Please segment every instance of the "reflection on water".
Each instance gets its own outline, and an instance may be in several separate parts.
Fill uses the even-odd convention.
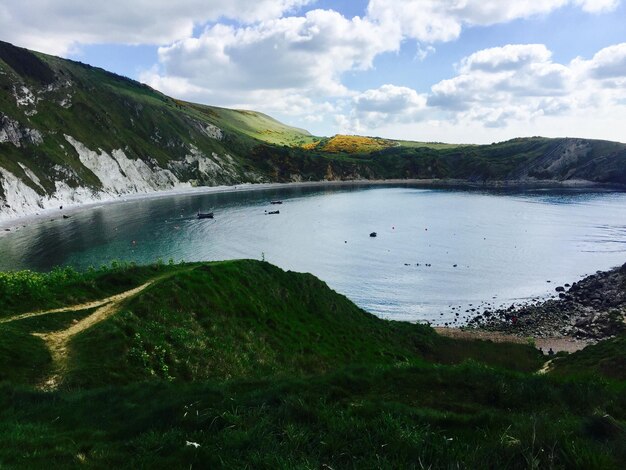
[[[189,261],[246,258],[265,259],[286,269],[311,272],[367,310],[386,318],[443,322],[454,319],[450,306],[461,307],[462,312],[489,302],[501,305],[549,294],[554,287],[600,269],[607,269],[626,261],[626,193],[563,191],[492,192],[421,189],[407,186],[385,187],[297,188],[239,193],[195,194],[109,205],[79,213],[70,219],[41,222],[0,237],[0,269],[44,269],[67,264],[82,268],[122,259],[146,264],[160,258]],[[197,211],[215,211],[215,220],[196,220]],[[268,205],[273,198],[285,200],[281,207]],[[266,215],[264,211],[279,208],[280,215]],[[378,237],[372,240],[368,233],[378,231]]]

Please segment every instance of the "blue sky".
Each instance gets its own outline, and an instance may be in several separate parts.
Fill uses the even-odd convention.
[[[170,95],[191,101],[264,111],[284,121],[322,135],[353,133],[429,141],[488,142],[529,135],[594,137],[626,141],[623,131],[626,115],[626,0],[520,0],[514,3],[504,0],[230,0],[180,0],[174,5],[164,0],[111,0],[105,5],[87,5],[77,0],[7,0],[0,8],[0,39],[89,63],[142,81]]]

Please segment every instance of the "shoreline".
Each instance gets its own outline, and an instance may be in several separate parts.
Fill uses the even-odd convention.
[[[555,291],[559,294],[557,298],[530,302],[512,307],[479,313],[469,321],[467,327],[436,327],[435,329],[440,335],[461,339],[480,339],[498,342],[528,343],[531,338],[537,348],[551,348],[556,352],[562,351],[574,352],[587,346],[623,334],[626,330],[626,264],[606,271],[599,271],[573,283],[555,287]]]
[[[169,197],[268,191],[294,188],[359,187],[409,186],[415,188],[444,189],[504,190],[549,189],[608,191],[622,192],[624,188],[580,181],[557,182],[553,181],[531,182],[518,180],[501,182],[476,183],[463,180],[440,180],[391,179],[385,180],[313,181],[281,183],[250,183],[227,186],[201,187],[129,194],[93,202],[64,206],[63,210],[56,208],[47,209],[35,214],[0,220],[0,237],[8,235],[23,226],[40,223],[50,219],[57,220],[63,216],[70,217],[75,214],[114,204],[130,203],[145,200],[155,200]],[[477,325],[472,328],[436,326],[434,330],[442,336],[463,340],[478,340],[524,344],[531,342],[538,349],[542,349],[545,355],[550,348],[555,352],[576,352],[603,339],[598,337],[575,337],[565,334],[559,334],[558,328],[550,328],[541,334],[533,329],[525,331],[512,331],[505,322],[498,326]],[[559,300],[542,299],[538,305],[551,305]],[[544,325],[545,318],[536,327]],[[588,277],[596,278],[600,273]],[[585,283],[585,279],[578,283]]]
[[[563,352],[571,353],[579,351],[597,342],[589,339],[580,339],[564,336],[538,337],[529,336],[525,337],[520,336],[497,331],[491,331],[476,329],[469,329],[445,327],[434,327],[433,329],[440,335],[446,337],[463,340],[477,340],[490,341],[497,343],[532,344],[546,355],[550,348],[556,353]]]
[[[547,190],[552,189],[622,191],[626,191],[626,187],[616,185],[580,180],[557,181],[549,180],[507,180],[476,182],[454,179],[400,179],[366,180],[335,180],[309,181],[278,183],[244,183],[228,186],[206,186],[191,188],[183,188],[157,191],[146,193],[134,193],[108,197],[90,202],[70,204],[62,204],[63,209],[57,208],[47,208],[33,214],[27,214],[3,218],[0,214],[0,236],[26,224],[40,222],[55,216],[71,216],[78,213],[107,205],[178,196],[187,196],[224,193],[262,191],[292,188],[338,187],[345,186],[387,186],[406,185],[418,188],[420,187],[438,189],[488,189],[492,190],[525,189]]]

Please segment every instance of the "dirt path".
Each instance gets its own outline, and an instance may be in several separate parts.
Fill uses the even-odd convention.
[[[49,310],[32,312],[21,314],[6,318],[0,319],[0,324],[27,319],[29,318],[47,315],[56,313],[75,312],[97,308],[115,301],[118,298],[127,294],[126,292],[100,300],[92,301],[77,305],[53,309]]]
[[[470,340],[475,339],[488,340],[499,343],[506,342],[520,344],[528,344],[528,339],[523,337],[490,331],[474,330],[467,330],[452,328],[437,327],[435,329],[440,335],[458,339],[465,339]],[[579,340],[567,337],[550,337],[548,338],[532,338],[537,348],[541,348],[545,354],[551,349],[556,353],[563,351],[570,353],[575,352],[582,349],[593,342],[588,340]]]
[[[99,307],[89,316],[75,323],[67,329],[49,333],[32,333],[43,339],[50,350],[53,362],[53,374],[40,385],[43,390],[56,390],[67,368],[68,348],[69,341],[76,335],[109,318],[118,312],[125,301],[137,295],[165,277],[159,277],[131,290],[101,300],[44,312],[36,312],[24,314],[5,320],[4,322],[19,320],[36,316],[72,311],[80,311]]]
[[[544,364],[542,368],[538,371],[536,372],[539,374],[545,374],[549,372],[552,366],[553,360],[554,359],[551,359],[544,363]]]

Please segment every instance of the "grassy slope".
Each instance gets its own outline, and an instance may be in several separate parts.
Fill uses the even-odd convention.
[[[626,381],[626,333],[614,338],[588,347],[583,350],[571,355],[562,358],[558,358],[554,361],[551,373],[558,376],[589,375],[608,378],[616,380]]]
[[[527,169],[531,169],[531,176],[544,179],[588,179],[601,182],[626,184],[626,145],[610,142],[588,141],[589,151],[555,170],[550,168],[550,158],[557,157],[570,141],[566,139],[518,139],[493,145],[461,146],[433,143],[407,142],[353,136],[313,137],[308,132],[284,125],[258,112],[232,110],[177,101],[136,82],[86,65],[24,50],[8,48],[20,59],[9,64],[0,60],[0,68],[8,73],[0,76],[0,109],[25,127],[39,129],[45,133],[44,143],[39,146],[28,145],[17,148],[8,143],[0,144],[0,165],[19,176],[36,191],[42,191],[27,178],[17,162],[24,163],[35,172],[48,192],[54,191],[54,180],[63,176],[52,171],[55,165],[68,166],[76,175],[68,184],[100,187],[97,178],[79,162],[77,155],[64,139],[64,134],[71,135],[92,149],[101,148],[106,151],[123,148],[129,157],[156,161],[163,167],[173,160],[179,161],[189,154],[192,144],[206,155],[232,155],[235,168],[209,176],[200,174],[192,168],[176,170],[180,179],[210,185],[263,180],[279,181],[369,178],[451,178],[475,181],[515,179]],[[15,84],[22,82],[35,92],[48,86],[52,73],[57,84],[70,79],[72,86],[42,93],[36,115],[28,117],[16,104],[12,89]],[[219,141],[206,136],[201,129],[209,124],[224,130],[224,139]],[[57,103],[72,93],[72,107],[65,109]],[[0,49],[0,59],[8,55]]]
[[[147,266],[136,266],[132,264],[121,264],[115,263],[110,267],[105,266],[82,273],[77,272],[70,268],[62,269],[56,269],[48,273],[25,271],[9,273],[0,273],[0,320],[7,317],[27,312],[53,309],[108,297],[131,289],[162,273],[176,270],[180,268],[160,264]]]
[[[376,137],[368,137],[352,135],[339,135],[328,138],[323,138],[303,145],[303,148],[310,150],[316,150],[331,154],[360,154],[365,155],[386,149],[398,148],[403,149],[409,148],[416,149],[431,149],[438,150],[464,147],[460,145],[430,142],[403,141],[387,139]]]
[[[74,362],[70,365],[73,371],[67,379],[68,386],[92,386],[104,383],[127,383],[140,379],[158,378],[184,381],[287,374],[307,374],[321,373],[348,364],[392,364],[425,358],[436,362],[455,363],[474,357],[496,365],[534,371],[542,360],[533,348],[510,345],[505,356],[500,348],[482,342],[458,343],[441,338],[426,326],[384,321],[367,313],[311,275],[285,272],[267,263],[240,261],[204,265],[167,280],[131,301],[121,314],[76,338],[72,344]]]
[[[95,467],[156,468],[171,466],[178,468],[381,468],[553,468],[618,469],[626,456],[623,437],[595,425],[599,411],[624,420],[626,407],[624,389],[610,389],[598,382],[558,382],[545,377],[506,373],[470,364],[451,367],[424,365],[349,368],[311,379],[290,379],[183,385],[153,384],[49,394],[5,387],[0,388],[0,465],[72,467],[81,464]],[[186,444],[187,440],[199,444],[197,448]]]
[[[73,305],[108,297],[133,288],[166,271],[180,268],[159,265],[140,267],[129,265],[116,265],[112,267],[104,267],[84,273],[78,273],[70,269],[58,269],[45,274],[26,271],[14,273],[0,273],[0,320],[28,312],[46,310]],[[31,333],[42,333],[66,328],[70,326],[74,320],[79,320],[92,311],[81,311],[55,314],[8,323],[0,323],[0,381],[9,381],[14,383],[37,384],[50,371],[51,357],[43,341]]]
[[[222,129],[238,135],[242,135],[254,140],[271,144],[292,146],[301,145],[315,141],[317,138],[311,135],[308,131],[288,126],[262,113],[244,110],[238,110],[180,102],[184,106],[198,112],[210,121]]]
[[[242,377],[259,377],[289,374],[310,375],[350,364],[392,364],[423,360],[449,364],[472,358],[494,365],[525,371],[537,370],[542,358],[533,348],[519,345],[500,346],[485,342],[458,342],[437,336],[430,327],[382,320],[367,313],[311,275],[285,272],[267,263],[252,261],[240,261],[194,265],[142,267],[122,266],[111,270],[90,272],[83,275],[65,270],[48,274],[11,274],[12,283],[0,281],[5,303],[1,316],[63,305],[72,305],[131,289],[153,277],[167,273],[174,274],[128,302],[119,314],[75,337],[70,344],[69,373],[65,381],[67,387],[93,387],[111,383],[125,384],[141,380],[173,380],[181,382]],[[29,333],[48,331],[85,316],[85,311],[28,319],[0,325],[0,332],[18,346],[21,338],[30,351],[13,358],[7,354],[0,362],[11,366],[11,379],[24,383],[35,383],[48,371],[41,368],[35,381],[31,362],[18,360],[36,350],[42,362],[49,361],[44,344]]]
[[[61,313],[1,325],[0,369],[4,383],[0,388],[0,465],[70,467],[81,463],[98,467],[273,467],[394,468],[412,466],[525,468],[532,467],[617,468],[626,456],[625,440],[600,417],[608,412],[619,426],[626,418],[625,383],[578,378],[573,381],[525,373],[538,367],[543,360],[528,346],[456,341],[438,337],[429,327],[380,320],[361,310],[310,275],[285,272],[266,263],[251,261],[136,268],[128,265],[84,274],[51,274],[49,280],[3,282],[3,298],[17,292],[23,298],[36,294],[46,307],[109,295],[139,285],[149,278],[167,273],[173,275],[128,302],[117,315],[77,336],[70,345],[70,371],[62,391],[47,394],[16,385],[39,383],[50,364],[49,352],[28,333],[62,329],[91,312]],[[5,301],[4,312],[24,312],[18,304]],[[185,445],[185,441],[200,443],[200,448]]]

